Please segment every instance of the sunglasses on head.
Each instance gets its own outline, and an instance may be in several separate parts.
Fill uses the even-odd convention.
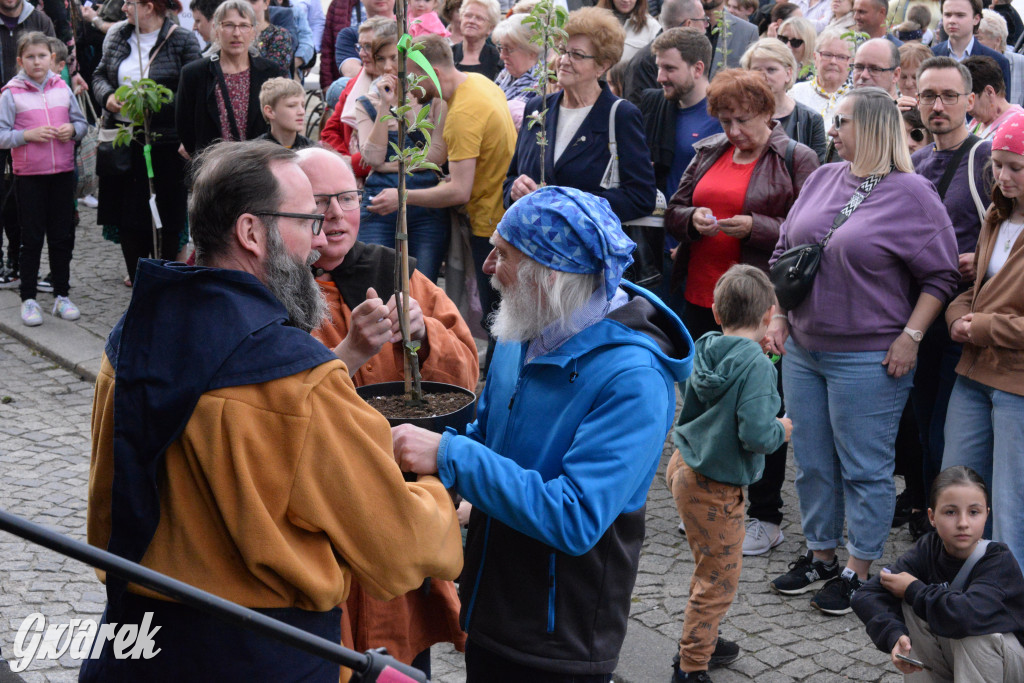
[[[919,143],[924,141],[925,137],[925,133],[924,129],[920,128],[912,128],[909,133],[910,138],[915,142]]]
[[[778,40],[779,40],[785,44],[789,45],[793,48],[799,48],[803,46],[805,42],[804,39],[796,38],[791,38],[784,36],[778,36]]]

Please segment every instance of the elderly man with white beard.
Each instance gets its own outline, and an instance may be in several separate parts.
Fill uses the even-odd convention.
[[[675,383],[685,380],[692,366],[692,341],[676,315],[651,293],[620,280],[634,249],[606,200],[574,189],[548,185],[516,202],[498,225],[484,269],[504,297],[491,328],[498,342],[476,420],[462,437],[451,431],[441,436],[407,425],[393,428],[396,456],[405,471],[434,473],[473,504],[460,589],[462,626],[467,633],[466,662],[468,681],[609,681],[623,641],[644,530],[645,501],[675,410]]]
[[[197,249],[197,266],[141,259],[130,306],[109,337],[95,391],[87,524],[90,543],[150,568],[339,643],[341,611],[353,579],[376,598],[389,599],[418,587],[428,577],[453,580],[462,568],[460,532],[449,494],[434,476],[406,483],[394,460],[387,421],[358,397],[346,366],[308,332],[320,325],[326,307],[309,267],[326,243],[311,186],[292,151],[268,142],[230,142],[210,146],[198,161],[188,213]],[[85,661],[79,680],[338,682],[339,666],[232,625],[99,572],[108,585],[104,623],[137,624],[149,613],[158,655],[150,659],[118,659],[119,646],[106,642],[98,659]]]

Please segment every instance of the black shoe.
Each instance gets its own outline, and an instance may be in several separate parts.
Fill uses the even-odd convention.
[[[838,558],[833,558],[832,562],[827,564],[813,559],[813,552],[809,550],[805,555],[789,565],[789,571],[773,580],[769,584],[770,589],[777,593],[785,595],[796,595],[811,591],[823,585],[829,580],[839,576]]]
[[[828,581],[820,591],[811,599],[811,605],[823,613],[838,616],[852,612],[851,598],[855,590],[862,586],[863,582],[856,576],[848,577],[841,575]]]
[[[919,510],[911,513],[908,528],[911,536],[913,540],[917,540],[932,530],[926,511]]]
[[[911,514],[910,491],[905,489],[902,493],[898,494],[896,498],[894,511],[891,526],[893,528],[897,528],[905,524],[909,521]]]
[[[40,292],[49,293],[53,293],[53,286],[51,280],[51,274],[47,272],[47,275],[38,279],[37,284],[37,290]]]
[[[18,275],[8,267],[0,266],[0,289],[13,289],[19,287],[20,283]]]
[[[672,678],[672,683],[713,683],[707,671],[698,671],[686,673],[680,671],[676,669]]]
[[[737,643],[725,639],[719,636],[717,640],[715,648],[709,660],[709,668],[713,668],[725,666],[737,660],[740,653],[740,649]]]

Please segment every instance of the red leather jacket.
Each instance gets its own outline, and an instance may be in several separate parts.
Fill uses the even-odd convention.
[[[757,266],[767,272],[769,259],[778,241],[780,225],[787,215],[806,179],[819,165],[816,153],[804,144],[797,144],[793,156],[793,171],[791,175],[785,163],[786,148],[790,139],[775,121],[765,148],[756,164],[746,191],[742,214],[752,216],[753,224],[750,235],[742,241],[741,262]],[[716,134],[694,143],[695,156],[682,176],[679,187],[670,200],[665,218],[666,231],[681,242],[674,262],[671,283],[674,288],[685,280],[689,263],[689,244],[701,238],[691,223],[692,215],[697,207],[692,205],[693,193],[698,181],[725,152],[733,147],[724,134]]]

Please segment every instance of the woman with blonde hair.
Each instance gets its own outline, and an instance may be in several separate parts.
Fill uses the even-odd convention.
[[[782,371],[787,411],[793,418],[793,450],[799,473],[796,483],[808,551],[769,585],[777,594],[794,595],[818,589],[810,605],[829,615],[849,613],[851,595],[868,577],[869,566],[883,555],[895,504],[895,436],[911,387],[920,339],[955,289],[958,278],[957,237],[932,182],[915,173],[904,137],[902,118],[890,94],[875,86],[853,90],[839,102],[829,133],[844,163],[825,164],[812,174],[782,226],[772,263],[796,246],[823,243],[819,268],[805,297],[773,317],[765,340],[768,351],[786,355]],[[841,568],[835,550],[843,539],[844,519],[848,535],[846,568]]]
[[[770,38],[762,38],[750,46],[740,60],[742,69],[760,72],[764,78],[775,99],[775,110],[772,118],[779,122],[786,134],[791,138],[813,149],[818,156],[820,162],[824,160],[826,145],[824,126],[821,115],[789,96],[788,91],[794,84],[797,62],[790,48],[778,39]]]
[[[546,184],[571,187],[605,198],[620,221],[624,222],[651,215],[656,203],[656,182],[639,109],[630,102],[617,98],[601,78],[621,58],[624,30],[610,11],[596,7],[587,7],[570,13],[564,28],[568,38],[556,63],[559,91],[547,96],[548,111],[544,127],[547,137],[547,148],[541,147],[536,139],[541,126],[522,126],[503,187],[506,207],[539,188],[543,163]],[[620,182],[614,185],[604,182],[611,158],[610,127],[615,129]],[[524,121],[541,108],[540,97],[534,97],[525,106]]]
[[[851,87],[849,80],[850,68],[855,49],[854,43],[847,33],[836,29],[827,29],[818,36],[813,53],[814,67],[814,76],[810,80],[796,83],[789,93],[797,102],[801,102],[820,114],[827,126],[839,101]]]
[[[626,33],[622,55],[619,61],[627,64],[637,52],[649,44],[660,32],[662,28],[658,21],[648,13],[648,0],[598,0],[597,7],[610,10],[622,25]]]
[[[496,78],[503,66],[498,49],[490,39],[491,34],[501,19],[501,11],[497,0],[464,0],[459,11],[459,25],[462,41],[452,46],[453,57],[456,67],[463,72],[479,73],[492,80]]]
[[[513,14],[499,23],[492,33],[492,39],[498,48],[504,63],[504,67],[495,80],[506,96],[512,116],[517,128],[521,125],[522,117],[526,102],[536,94],[532,90],[538,86],[540,69],[539,59],[541,48],[531,41],[532,33],[528,25],[523,23],[526,18],[526,14]]]
[[[794,75],[794,82],[802,82],[808,80],[813,76],[814,68],[813,56],[817,39],[817,33],[812,22],[802,17],[791,17],[781,24],[778,31],[778,39],[790,49],[798,65]]]

